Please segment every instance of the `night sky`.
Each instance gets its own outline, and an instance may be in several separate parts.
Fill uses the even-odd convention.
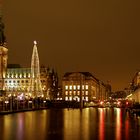
[[[136,71],[140,69],[140,0],[21,0],[3,0],[3,20],[5,24],[5,33],[7,40],[7,44],[9,51],[9,56],[8,63],[18,63],[25,67],[30,67],[33,45],[33,41],[37,39],[40,60],[40,64],[45,64],[43,65],[53,67],[57,70],[60,77],[66,72],[77,71],[87,71],[92,73],[96,77],[105,82],[109,80],[112,86],[113,90],[121,90],[128,86]]]

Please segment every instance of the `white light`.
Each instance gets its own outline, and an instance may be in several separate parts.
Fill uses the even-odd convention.
[[[72,97],[70,95],[69,100],[72,101]]]
[[[88,97],[86,97],[86,101],[88,101]]]
[[[65,97],[66,102],[68,99],[68,97]]]
[[[86,89],[88,89],[88,85],[86,85]]]
[[[8,102],[10,101],[5,101],[6,104],[10,103]]]
[[[77,89],[80,90],[80,85],[77,85]]]
[[[34,41],[34,45],[37,45],[37,41]]]
[[[74,84],[73,89],[76,90],[76,85],[75,86]]]
[[[70,84],[69,89],[72,90],[72,85],[71,86]]]
[[[67,84],[65,87],[66,91],[68,88]]]

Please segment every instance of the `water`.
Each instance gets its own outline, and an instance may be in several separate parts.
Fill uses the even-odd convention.
[[[112,109],[96,108],[86,108],[81,111],[78,109],[51,109],[39,111],[35,111],[20,113],[11,114],[7,115],[0,116],[0,140],[135,140],[140,138],[140,118],[138,117],[129,115],[124,109],[116,108]]]

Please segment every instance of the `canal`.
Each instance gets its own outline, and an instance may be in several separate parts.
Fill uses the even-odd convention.
[[[86,108],[81,111],[78,109],[51,109],[43,110],[18,113],[6,115],[0,115],[0,140],[132,140],[136,140],[140,139],[140,117],[133,116],[124,110],[126,109],[114,108]]]

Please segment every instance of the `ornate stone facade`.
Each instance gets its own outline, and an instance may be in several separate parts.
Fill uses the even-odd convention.
[[[17,68],[7,68],[6,78],[5,76],[4,81],[4,89],[7,95],[11,95],[15,96],[23,94],[26,96],[27,95],[30,93],[30,82],[31,72],[31,68],[23,68],[19,67]],[[57,88],[58,84],[58,78],[56,73],[52,70],[43,66],[40,69],[40,78],[42,86],[42,90],[45,98],[53,99],[55,96],[53,92]]]

